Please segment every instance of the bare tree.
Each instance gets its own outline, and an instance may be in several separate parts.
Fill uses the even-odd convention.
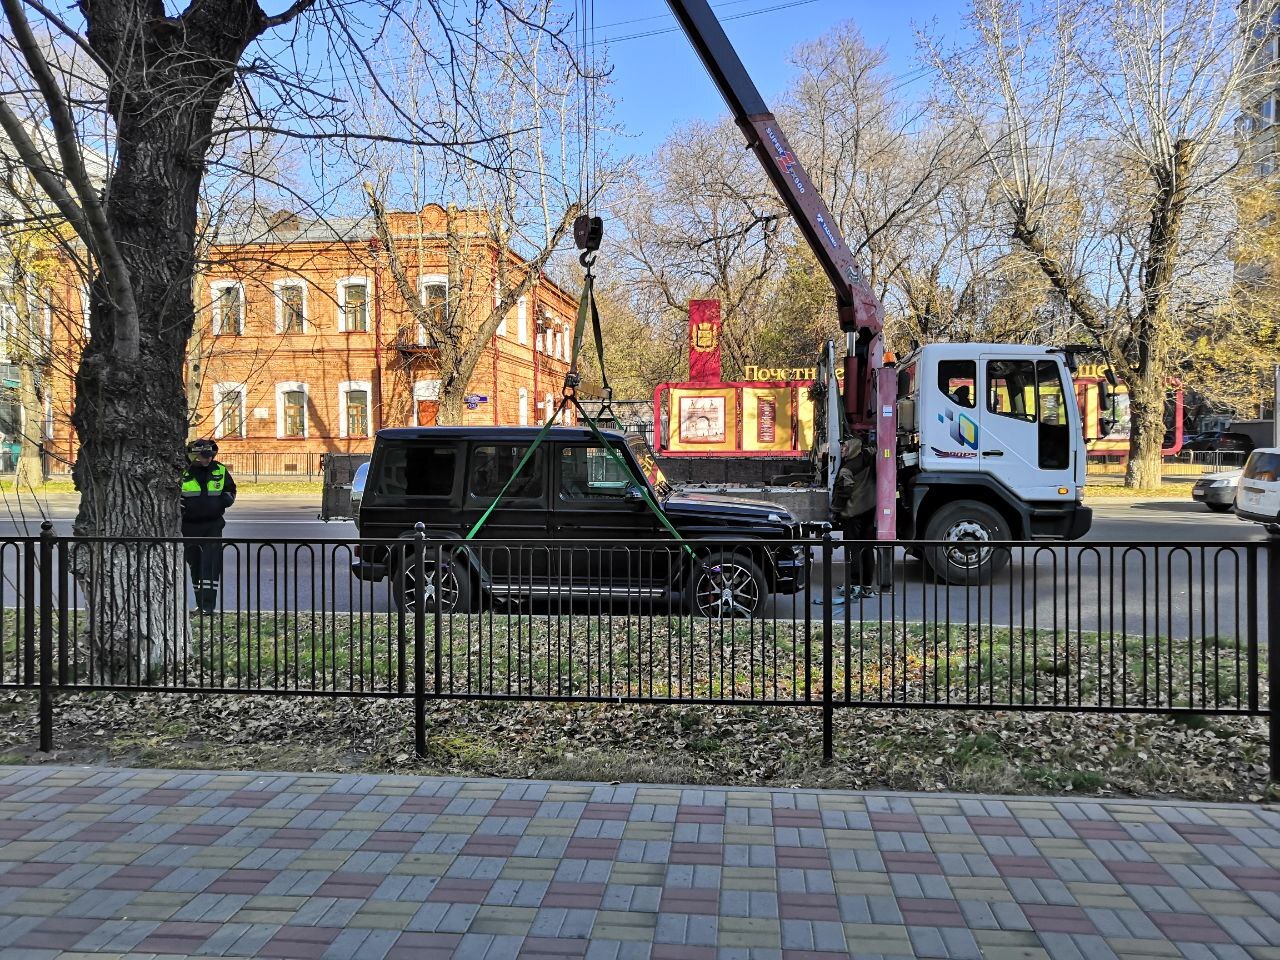
[[[81,444],[73,476],[82,496],[74,530],[97,537],[175,536],[179,533],[178,482],[188,422],[183,370],[195,315],[192,292],[196,270],[202,182],[226,145],[237,138],[275,134],[289,139],[296,151],[344,138],[388,137],[369,130],[352,92],[384,81],[366,55],[383,26],[400,15],[398,6],[379,1],[357,8],[326,0],[293,0],[271,14],[255,0],[200,0],[173,14],[157,3],[138,0],[84,0],[70,20],[35,0],[0,0],[8,28],[0,37],[0,128],[83,249],[92,268],[89,338],[77,369],[73,421]],[[153,551],[126,560],[118,550],[77,550],[76,570],[89,601],[95,669],[109,678],[143,677],[171,652],[185,647],[184,582],[176,552]],[[401,111],[401,141],[463,151],[440,116],[411,117]],[[456,17],[441,3],[429,35],[474,35],[476,20]],[[56,149],[56,166],[31,139],[24,120],[49,130]],[[110,164],[103,184],[94,183],[84,160],[92,143]],[[54,48],[69,50],[70,60],[55,62],[47,53]],[[445,67],[443,84],[468,80]],[[480,7],[478,20],[506,3]],[[449,100],[450,113],[463,98]]]
[[[460,141],[487,139],[466,153],[451,154],[435,168],[420,151],[393,143],[380,143],[360,159],[378,175],[365,185],[368,205],[399,306],[413,321],[402,336],[421,336],[432,349],[417,355],[439,381],[437,423],[461,423],[469,381],[500,326],[535,289],[588,199],[586,190],[598,191],[601,181],[586,183],[582,155],[576,148],[584,87],[568,49],[556,39],[568,24],[557,20],[554,0],[519,0],[469,45],[453,51],[455,67],[469,76],[466,109],[450,117],[451,136]],[[414,105],[439,96],[438,77],[410,62],[389,85],[395,99]],[[443,234],[446,264],[432,264],[426,247],[430,228],[422,210],[432,200],[445,211]],[[442,265],[448,279],[439,298],[414,281],[425,272],[437,272]],[[373,104],[389,131],[399,129],[394,112]],[[414,216],[389,216],[388,207],[397,202],[408,205]],[[393,221],[410,225],[406,235],[397,235]],[[427,24],[409,24],[420,32]]]
[[[677,342],[683,343],[689,299],[712,298],[721,300],[723,350],[728,375],[738,375],[751,359],[751,340],[764,315],[770,285],[777,273],[783,252],[778,229],[786,213],[755,158],[741,147],[741,135],[728,120],[715,125],[693,124],[676,132],[620,186],[615,208],[621,232],[622,269],[634,286],[632,305],[657,328],[681,330]]]
[[[1204,299],[1206,288],[1221,288],[1230,220],[1222,179],[1235,162],[1230,128],[1248,68],[1242,41],[1251,25],[1238,23],[1233,9],[1214,0],[1109,0],[1028,7],[1013,0],[975,0],[970,20],[979,42],[975,48],[954,52],[931,40],[927,46],[945,86],[947,108],[983,149],[993,193],[1010,242],[1029,257],[1074,320],[1106,346],[1131,393],[1132,428],[1127,484],[1140,487],[1159,484],[1165,396],[1181,355],[1181,330],[1189,304]]]

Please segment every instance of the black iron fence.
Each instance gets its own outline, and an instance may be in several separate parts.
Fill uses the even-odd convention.
[[[425,705],[432,698],[706,704],[813,708],[822,712],[825,756],[832,756],[834,710],[864,707],[1269,715],[1273,772],[1280,768],[1270,690],[1280,679],[1280,543],[845,544],[833,539],[786,542],[663,542],[544,541],[455,543],[435,541],[151,540],[111,541],[57,537],[47,528],[40,537],[1,541],[0,686],[39,689],[42,749],[51,749],[55,699],[64,692],[95,690],[409,698],[415,705],[417,746],[425,751]],[[192,592],[191,574],[218,582],[217,598]]]

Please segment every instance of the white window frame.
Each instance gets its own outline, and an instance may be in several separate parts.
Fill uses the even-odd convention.
[[[247,385],[242,382],[234,382],[227,381],[215,383],[213,388],[214,410],[214,435],[217,440],[230,436],[224,430],[224,405],[227,393],[238,392],[240,396],[240,432],[231,436],[240,440],[247,436]]]
[[[296,287],[302,290],[302,333],[308,333],[310,326],[307,288],[307,284],[304,280],[297,278],[287,278],[274,281],[272,286],[274,303],[275,327],[275,333],[284,335],[284,316],[283,309],[284,303],[281,293],[285,288]]]
[[[309,409],[310,405],[309,388],[306,383],[291,381],[275,383],[276,429],[277,439],[308,439],[310,432],[310,424]],[[290,437],[284,433],[285,393],[299,391],[304,395],[303,408],[302,433],[300,437]]]
[[[82,283],[79,288],[81,301],[82,326],[84,335],[87,341],[91,333],[91,289],[90,285],[86,283]]]
[[[370,332],[370,326],[372,298],[372,284],[369,278],[365,276],[349,276],[338,279],[336,283],[338,314],[338,332],[356,332],[365,333]],[[365,331],[352,331],[347,329],[346,300],[348,286],[361,285],[365,287]]]
[[[339,438],[344,439],[348,438],[347,426],[348,402],[348,393],[353,390],[363,390],[366,394],[366,422],[370,430],[372,430],[372,401],[373,395],[372,382],[352,380],[339,382],[338,389]],[[370,436],[372,433],[367,433],[363,436]]]
[[[527,297],[521,296],[517,302],[517,338],[519,344],[524,345],[528,343],[528,310]]]
[[[518,391],[518,414],[520,426],[528,426],[530,410],[529,403],[529,393],[528,389],[524,387],[520,387]]]
[[[214,335],[224,335],[223,320],[221,313],[221,296],[226,290],[233,289],[238,293],[240,305],[240,330],[230,336],[243,334],[245,318],[245,295],[243,282],[238,280],[218,280],[210,283],[210,293],[212,328]]]
[[[445,301],[446,321],[450,294],[450,287],[448,274],[424,274],[419,276],[417,289],[420,305],[426,307],[426,288],[430,285],[443,285],[445,289]],[[432,341],[432,335],[425,325],[418,324],[418,346],[429,346]]]
[[[553,348],[551,352],[552,356],[563,360],[564,340],[564,325],[558,322],[554,326],[554,341]]]
[[[543,413],[541,419],[544,423],[550,420],[555,409],[552,394],[549,392],[545,394],[545,401]]]

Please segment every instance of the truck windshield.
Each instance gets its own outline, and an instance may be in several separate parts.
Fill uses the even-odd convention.
[[[643,476],[651,491],[657,499],[664,500],[671,494],[671,487],[659,465],[651,449],[642,437],[634,436],[628,440],[628,445],[640,468]]]

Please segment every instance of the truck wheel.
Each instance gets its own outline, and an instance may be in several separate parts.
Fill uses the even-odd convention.
[[[1007,522],[995,509],[976,501],[958,501],[941,508],[929,521],[925,530],[925,540],[941,542],[940,546],[928,546],[923,550],[926,561],[940,578],[949,583],[970,585],[990,582],[994,575],[1008,564],[1010,557],[1008,548],[992,547],[990,543],[1011,540],[1011,534]]]
[[[440,578],[441,611],[445,613],[467,613],[472,611],[472,592],[469,571],[465,564],[457,560],[447,562]],[[416,568],[411,555],[397,565],[393,583],[397,609],[403,612],[413,612],[416,604]],[[424,592],[425,610],[431,612],[436,609],[434,563],[429,561],[423,564],[425,579]]]
[[[718,619],[748,618],[762,613],[768,594],[767,582],[760,568],[745,551],[718,551],[707,556],[694,568],[690,581],[689,606],[695,615]]]

